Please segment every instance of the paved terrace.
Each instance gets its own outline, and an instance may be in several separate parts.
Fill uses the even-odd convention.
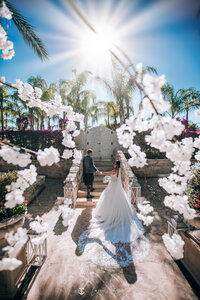
[[[193,300],[197,299],[190,286],[173,260],[166,250],[162,242],[161,236],[166,230],[166,222],[165,217],[174,214],[171,210],[162,205],[163,194],[162,190],[158,187],[156,179],[151,179],[147,182],[148,194],[149,199],[155,210],[155,219],[151,227],[147,231],[147,236],[151,243],[151,249],[150,254],[143,262],[124,268],[112,269],[108,269],[96,265],[88,261],[84,261],[82,257],[76,255],[77,242],[80,235],[88,227],[91,216],[92,208],[77,208],[75,218],[72,224],[66,229],[62,224],[60,213],[57,209],[57,197],[63,195],[62,183],[60,180],[46,179],[47,186],[39,196],[40,208],[36,200],[31,203],[29,207],[29,213],[36,216],[40,210],[43,220],[49,224],[48,237],[48,256],[37,277],[28,295],[29,300],[57,299],[74,300],[90,299],[101,300],[166,300]]]

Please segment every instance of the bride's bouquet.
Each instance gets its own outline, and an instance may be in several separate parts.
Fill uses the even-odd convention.
[[[109,176],[105,176],[103,179],[103,183],[109,183],[111,179],[111,177]]]

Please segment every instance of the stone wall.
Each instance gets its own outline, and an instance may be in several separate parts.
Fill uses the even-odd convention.
[[[109,160],[113,160],[113,159],[117,150],[122,150],[122,146],[119,145],[116,133],[116,131],[110,129],[104,126],[100,126],[98,127],[94,127],[90,129],[85,132],[82,131],[79,136],[75,137],[75,141],[77,149],[82,150],[83,150],[84,155],[86,153],[87,149],[92,149],[93,151],[93,156],[95,160],[100,160],[104,161]]]
[[[43,175],[47,177],[45,178],[56,178],[65,179],[67,176],[69,172],[69,170],[72,164],[72,161],[70,160],[62,160],[59,162],[50,166],[40,166],[40,163],[39,165],[38,161],[35,160],[31,163],[35,165],[37,169],[38,175]],[[19,169],[15,166],[7,163],[0,158],[0,172],[6,172],[9,170],[14,170]]]
[[[127,160],[122,151],[117,151],[116,154],[116,160],[120,160],[121,174],[122,183],[123,187],[127,194],[129,193],[129,188],[132,181],[135,176],[134,175],[127,161]]]
[[[173,167],[173,163],[170,160],[166,159],[147,159],[148,165],[142,168],[138,168],[134,167],[132,169],[134,174],[138,177],[156,177],[162,174],[169,174],[172,172],[171,168]]]
[[[181,236],[183,239],[185,243],[184,248],[184,257],[181,261],[185,267],[195,280],[199,286],[200,284],[200,230],[193,230],[195,231],[181,232]]]

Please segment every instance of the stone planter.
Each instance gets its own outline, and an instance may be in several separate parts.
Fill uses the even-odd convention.
[[[199,285],[200,285],[200,271],[199,273],[200,267],[200,230],[193,230],[195,231],[182,232],[181,235],[185,243],[184,248],[184,257],[181,261],[185,267]]]
[[[24,271],[26,266],[26,245],[24,245],[19,251],[16,257],[18,259],[22,261],[22,264],[16,269],[12,271],[1,271],[0,274],[0,299],[13,299],[14,296],[17,290],[17,285],[20,277]],[[7,245],[7,241],[5,239],[5,233],[8,232],[12,231],[16,232],[19,227],[23,226],[24,222],[25,214],[21,214],[23,215],[16,215],[2,222],[0,222],[0,249]]]
[[[7,245],[7,240],[6,242],[5,236],[6,232],[10,232],[12,231],[16,232],[18,228],[23,226],[25,217],[25,214],[20,214],[22,215],[15,215],[7,219],[0,222],[0,249],[1,249]]]
[[[193,226],[200,230],[200,212],[197,212],[197,217],[191,220],[189,220],[189,223]]]

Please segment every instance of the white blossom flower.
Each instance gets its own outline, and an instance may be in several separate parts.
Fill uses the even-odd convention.
[[[47,238],[47,234],[46,233],[42,233],[42,234],[36,237],[31,239],[32,244],[36,245],[40,245],[44,243],[45,239]]]
[[[122,144],[124,148],[129,148],[127,147],[131,146],[133,138],[133,136],[129,133],[126,132],[124,133],[123,134],[119,136],[119,143]]]
[[[13,13],[9,10],[4,1],[2,3],[2,7],[0,7],[0,17],[5,18],[9,20],[12,19],[12,15]]]
[[[134,166],[139,168],[140,166],[140,168],[147,164],[146,155],[143,151],[142,153],[140,146],[134,144],[130,146],[128,151],[131,156],[131,157],[128,161],[129,165],[132,167]]]
[[[75,143],[72,139],[72,137],[70,133],[69,135],[65,129],[62,133],[63,133],[63,137],[64,137],[62,141],[62,144],[66,147],[71,148],[75,148]]]
[[[21,228],[21,226],[14,235],[13,231],[5,234],[5,237],[9,245],[9,246],[4,247],[2,250],[6,252],[7,252],[8,256],[12,258],[16,257],[19,252],[24,244],[27,242],[28,238],[27,234],[27,230],[25,228]]]
[[[20,188],[23,189],[27,188],[25,187],[26,188],[22,188],[22,186],[26,186],[25,185],[24,181],[28,182],[29,185],[32,185],[36,180],[37,176],[36,167],[33,165],[31,165],[29,169],[26,169],[18,172],[18,175],[19,177],[17,181],[18,183],[18,180],[21,186]]]
[[[41,166],[46,166],[46,165],[50,166],[54,164],[54,163],[58,163],[60,159],[59,158],[59,153],[57,149],[52,146],[49,148],[45,148],[44,151],[40,150],[38,151],[37,155],[37,159],[39,162]]]
[[[74,156],[73,154],[74,158],[73,161],[75,164],[79,164],[81,162],[82,158],[82,152],[76,149],[74,149]]]
[[[195,159],[199,161],[200,161],[200,151],[198,151],[195,156]]]
[[[74,137],[78,136],[80,134],[80,130],[75,130],[72,135]]]
[[[199,110],[195,110],[195,116],[199,117],[200,119],[200,108]]]
[[[164,200],[164,204],[174,210],[179,212],[179,213],[184,215],[185,218],[189,220],[189,219],[193,219],[196,215],[196,213],[194,209],[190,208],[189,204],[188,203],[188,196],[184,195],[173,195],[173,194],[169,196],[166,196]]]
[[[2,271],[7,270],[12,271],[19,267],[22,263],[23,262],[15,258],[11,258],[7,257],[9,258],[4,258],[1,260],[0,261],[0,271]]]
[[[0,77],[0,86],[4,85],[2,84],[5,83],[5,76],[1,76],[3,77]]]
[[[200,137],[196,138],[195,137],[194,143],[194,147],[198,148],[199,150],[200,148]]]
[[[143,64],[142,63],[138,63],[137,65],[136,63],[136,72],[140,74],[142,74],[143,70]]]
[[[153,216],[144,216],[143,214],[137,213],[138,218],[144,223],[144,225],[148,226],[153,222],[154,218]]]
[[[19,149],[13,147],[13,148],[7,145],[3,145],[0,150],[0,156],[6,161],[10,164],[17,165],[24,167],[31,163],[31,155],[27,153],[19,153]]]
[[[14,207],[18,204],[22,204],[24,201],[25,200],[23,195],[23,191],[20,189],[16,189],[12,191],[11,192],[6,194],[5,199],[6,200],[5,205],[6,208],[12,208]]]
[[[75,131],[77,127],[76,126],[74,122],[75,121],[69,121],[67,125],[66,129],[68,132]]]
[[[32,221],[29,225],[30,228],[34,231],[39,234],[40,233],[46,233],[49,226],[47,223],[41,221],[43,220],[38,216],[37,216],[34,221]]]
[[[65,149],[62,156],[64,159],[68,159],[72,157],[73,155],[73,151],[68,149]]]
[[[154,209],[153,208],[150,204],[143,205],[143,204],[138,203],[138,206],[137,204],[139,211],[140,209],[140,213],[144,215],[148,215],[149,213],[153,212]]]
[[[158,99],[161,95],[161,90],[162,86],[166,83],[166,80],[164,75],[159,76],[161,77],[155,78],[148,74],[145,74],[143,78],[143,81],[144,89],[146,93],[149,97],[149,98],[154,100]]]
[[[61,205],[63,206],[59,206],[60,209],[62,213],[63,222],[62,222],[65,227],[69,225],[70,225],[71,222],[75,215],[75,211],[71,208],[66,205]]]
[[[178,260],[183,258],[184,256],[184,244],[185,244],[183,240],[180,235],[174,233],[170,238],[169,234],[165,233],[162,237],[164,244],[168,251],[175,260]]]

